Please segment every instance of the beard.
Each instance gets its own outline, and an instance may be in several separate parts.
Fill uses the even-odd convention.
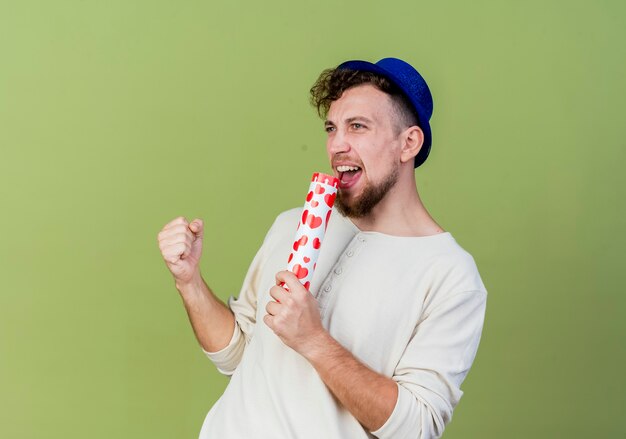
[[[361,218],[369,215],[372,210],[386,195],[398,180],[399,172],[399,167],[396,165],[380,184],[375,185],[368,183],[363,190],[362,194],[351,201],[348,200],[343,191],[339,188],[335,205],[340,213],[345,216],[351,218]]]

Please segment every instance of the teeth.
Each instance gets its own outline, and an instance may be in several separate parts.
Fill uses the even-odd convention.
[[[361,169],[358,167],[354,166],[340,165],[342,166],[337,166],[337,170],[338,172],[342,172],[355,171]]]

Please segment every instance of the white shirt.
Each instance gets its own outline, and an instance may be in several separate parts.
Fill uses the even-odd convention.
[[[221,373],[233,376],[224,393],[208,413],[200,434],[201,439],[284,439],[433,438],[441,435],[463,393],[459,388],[474,360],[481,334],[486,304],[486,291],[471,255],[460,247],[449,232],[423,237],[398,237],[375,232],[362,232],[348,219],[333,211],[309,290],[318,300],[323,325],[336,340],[368,367],[397,382],[398,399],[390,417],[378,431],[369,432],[337,401],[308,361],[281,341],[263,321],[276,273],[285,269],[302,209],[293,209],[278,215],[248,271],[238,298],[227,301],[237,320],[229,345],[217,352],[205,352]]]

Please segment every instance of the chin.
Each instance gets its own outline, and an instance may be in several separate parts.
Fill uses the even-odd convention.
[[[364,186],[358,195],[353,194],[349,194],[344,190],[339,190],[336,205],[340,213],[351,218],[361,218],[370,214],[372,210],[380,201],[384,199],[392,188],[397,183],[399,172],[399,168],[395,167],[381,183],[375,184],[368,184]]]
[[[335,206],[340,213],[344,216],[350,218],[361,218],[367,215],[371,209],[365,208],[358,198],[353,197],[347,198],[344,192],[343,196],[339,193],[335,202]]]

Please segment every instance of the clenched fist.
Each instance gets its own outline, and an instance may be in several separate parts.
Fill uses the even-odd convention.
[[[200,219],[195,219],[190,223],[183,217],[179,217],[166,224],[158,235],[158,242],[161,253],[168,268],[174,277],[177,283],[186,283],[191,281],[195,276],[199,276],[199,261],[202,253],[203,231],[203,221]]]

